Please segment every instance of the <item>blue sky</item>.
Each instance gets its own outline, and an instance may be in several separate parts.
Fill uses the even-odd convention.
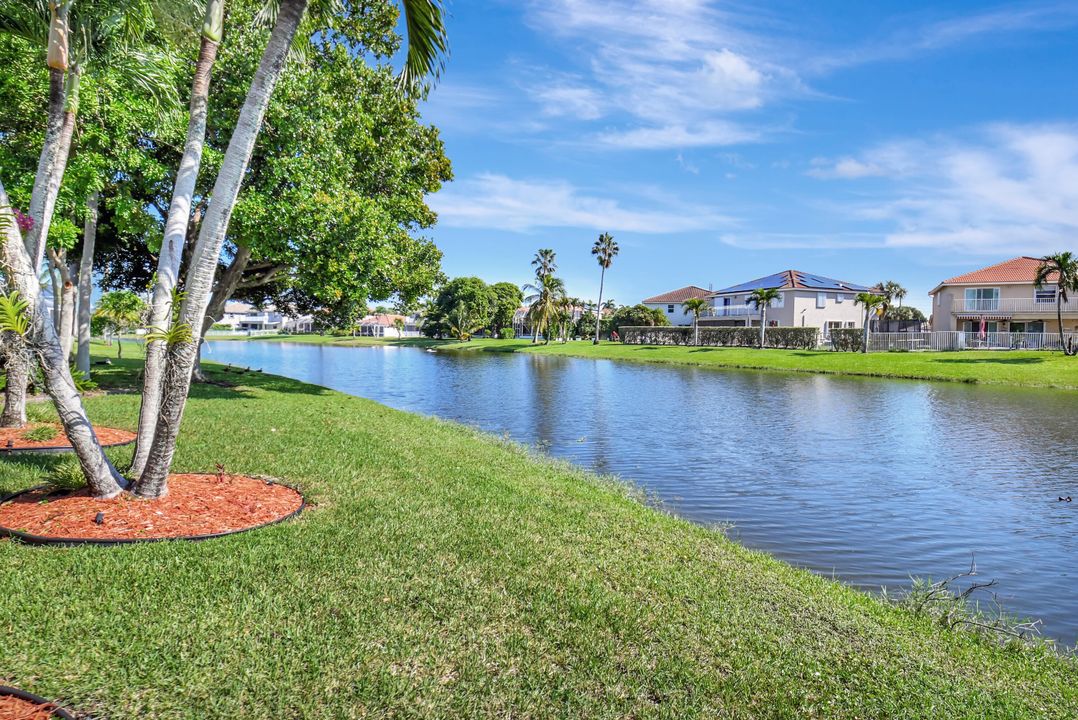
[[[444,77],[423,109],[425,118],[441,127],[457,178],[430,199],[441,218],[431,234],[443,251],[448,275],[476,274],[488,281],[528,282],[534,250],[551,246],[572,296],[596,297],[599,272],[589,247],[603,230],[613,233],[622,250],[607,278],[606,296],[625,304],[687,284],[722,287],[792,267],[866,284],[893,278],[910,290],[907,302],[928,309],[927,290],[943,278],[1020,254],[1040,254],[1078,246],[1078,3],[892,2],[706,2],[702,0],[458,0],[449,3],[451,55]]]

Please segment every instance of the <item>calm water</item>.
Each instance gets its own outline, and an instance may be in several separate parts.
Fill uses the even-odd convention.
[[[655,493],[676,513],[701,523],[733,523],[732,533],[748,546],[766,550],[792,563],[871,589],[905,586],[911,576],[943,577],[966,569],[974,552],[982,580],[998,579],[1000,598],[1009,611],[1044,620],[1043,632],[1073,646],[1078,639],[1078,460],[1073,452],[1078,428],[1078,394],[1030,390],[976,388],[959,385],[681,368],[519,354],[426,352],[403,347],[347,348],[261,342],[210,342],[205,358],[262,369],[382,402],[394,407],[460,421],[540,447],[551,454],[601,472],[615,473]],[[1073,503],[1058,503],[1059,495],[1076,497]]]

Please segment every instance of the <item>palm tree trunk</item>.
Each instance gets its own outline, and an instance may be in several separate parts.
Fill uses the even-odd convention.
[[[64,277],[61,293],[61,325],[59,337],[63,356],[70,364],[70,357],[74,339],[74,328],[75,308],[77,295],[75,286],[70,277],[69,271],[64,271],[60,274]]]
[[[1057,318],[1058,328],[1060,336],[1061,348],[1066,356],[1071,356],[1073,353],[1065,339],[1062,320],[1062,293],[1060,288],[1057,288],[1056,296],[1057,300]]]
[[[272,92],[283,70],[287,54],[306,9],[309,0],[282,0],[274,27],[249,90],[227,149],[212,194],[212,200],[200,230],[185,280],[185,296],[181,309],[179,321],[197,333],[203,323],[226,231]],[[199,346],[197,334],[188,342],[177,343],[167,349],[165,372],[162,385],[160,410],[145,467],[135,486],[135,493],[144,497],[159,497],[167,492],[167,481]]]
[[[761,319],[760,342],[759,348],[763,350],[765,343],[766,321],[766,312],[767,306],[763,305],[761,308]]]
[[[56,202],[70,152],[71,143],[75,126],[79,87],[80,70],[74,66],[67,75],[61,126],[52,161],[41,188],[43,197],[37,199],[33,194],[31,200],[31,216],[34,220],[34,224],[26,240],[34,270],[40,269],[42,262]],[[35,178],[34,195],[39,191],[37,178]],[[36,205],[40,214],[40,219],[33,214]]]
[[[6,373],[5,402],[3,413],[0,417],[0,428],[22,428],[27,424],[26,409],[26,395],[29,378],[30,364],[25,346],[21,339],[10,339],[6,345],[5,352],[7,356],[5,369]]]
[[[99,195],[96,191],[91,193],[87,200],[82,253],[80,261],[78,281],[77,342],[77,369],[89,380],[90,374],[91,310],[93,258],[95,249],[98,214]]]
[[[862,351],[863,354],[867,354],[870,322],[870,309],[866,306],[865,313],[865,318],[863,326]]]
[[[101,448],[74,384],[66,357],[62,357],[62,351],[46,307],[41,301],[38,277],[9,209],[9,200],[0,182],[0,211],[8,216],[2,246],[2,260],[12,287],[29,303],[32,312],[30,329],[27,336],[29,346],[42,368],[46,390],[53,400],[66,434],[74,450],[91,491],[95,497],[106,498],[119,494],[126,482],[113,466]]]
[[[699,313],[698,312],[694,314],[694,319],[693,323],[694,333],[694,347],[699,345],[698,325],[698,321]]]
[[[65,89],[64,70],[49,68],[49,99],[46,131],[33,186],[28,212],[33,221],[33,225],[27,233],[25,238],[26,246],[32,257],[39,240],[42,236],[42,227],[45,220],[45,201],[47,194],[46,190],[56,162],[64,120]]]
[[[596,313],[595,335],[593,344],[599,344],[600,327],[601,317],[601,308],[605,277],[605,266],[601,266],[601,278],[598,302]]]
[[[167,331],[171,319],[172,301],[182,259],[187,230],[191,219],[191,206],[199,172],[206,132],[208,98],[212,68],[217,54],[219,33],[216,41],[204,33],[192,83],[188,128],[184,151],[177,174],[157,267],[157,280],[154,287],[149,318],[150,331]],[[145,468],[160,410],[166,351],[165,343],[161,341],[148,341],[144,365],[142,403],[140,409],[136,446],[130,470],[135,477],[140,476]],[[211,13],[220,13],[223,6],[219,0],[207,7],[207,20],[211,20]]]

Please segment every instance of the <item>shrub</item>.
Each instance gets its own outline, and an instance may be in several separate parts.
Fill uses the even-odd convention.
[[[506,327],[499,330],[498,337],[501,339],[516,339],[516,333],[514,329],[510,327]]]
[[[858,352],[862,350],[863,340],[863,330],[858,328],[843,328],[841,329],[832,329],[830,334],[832,347],[835,351],[844,352]]]
[[[214,331],[229,331],[233,330],[233,326],[229,324],[223,323],[214,323],[210,329]]]
[[[649,327],[633,326],[622,328],[622,341],[629,344],[641,344],[690,346],[694,344],[694,330],[690,327]],[[703,346],[740,347],[756,347],[759,342],[759,328],[737,326],[706,327],[702,325],[699,329],[698,345]],[[771,347],[811,349],[817,347],[818,328],[804,327],[772,327],[765,330],[765,343]]]
[[[765,338],[767,346],[791,349],[814,349],[818,346],[819,332],[818,328],[812,327],[771,327],[766,330]]]

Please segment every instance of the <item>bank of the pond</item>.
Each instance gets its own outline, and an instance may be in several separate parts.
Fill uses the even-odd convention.
[[[630,345],[606,342],[596,345],[586,341],[533,345],[529,340],[475,340],[468,342],[452,342],[417,339],[390,340],[312,335],[282,335],[235,338],[254,341],[293,342],[346,346],[359,345],[392,345],[478,352],[524,352],[654,363],[879,377],[1035,387],[1078,389],[1078,358],[1067,357],[1058,352],[1035,351],[892,352],[868,354],[797,350]]]
[[[211,368],[212,376],[236,386],[196,385],[176,458],[177,471],[208,471],[219,461],[231,472],[270,474],[297,483],[318,506],[295,521],[216,541],[54,551],[0,541],[0,680],[65,702],[94,716],[171,718],[408,716],[413,717],[779,717],[1074,717],[1078,710],[1078,668],[1049,651],[1008,648],[936,626],[880,600],[745,549],[715,532],[645,507],[621,486],[452,423],[391,410],[375,403],[278,377],[252,373],[239,376]],[[60,458],[13,458],[0,463],[0,494],[34,485]],[[95,422],[132,428],[137,415],[138,395],[114,394],[87,401]],[[110,386],[132,380],[138,362],[124,359],[99,373]],[[111,453],[119,463],[130,457],[126,449]]]

